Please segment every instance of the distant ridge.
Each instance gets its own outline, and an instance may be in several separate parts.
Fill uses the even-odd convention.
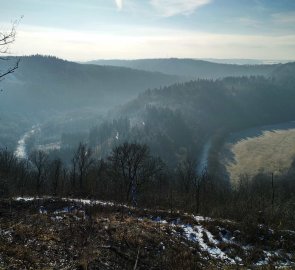
[[[87,62],[89,64],[124,67],[153,72],[159,72],[172,75],[184,76],[191,79],[201,78],[202,79],[215,79],[233,76],[235,77],[240,76],[269,76],[279,64],[259,64],[253,60],[251,65],[247,64],[243,65],[239,64],[226,64],[222,62],[227,60],[219,60],[219,63],[211,61],[188,59],[169,58],[167,59],[150,59],[128,60],[98,60]]]
[[[6,77],[1,86],[4,90],[0,100],[0,110],[16,110],[15,108],[21,109],[27,111],[54,109],[60,110],[69,109],[86,106],[94,106],[98,108],[109,108],[120,104],[142,92],[146,89],[165,86],[185,80],[177,76],[173,76],[156,72],[151,72],[122,67],[117,67],[88,65],[84,65],[52,57],[46,56],[35,55],[20,57],[20,66],[14,74]],[[0,69],[5,69],[5,65],[9,65],[8,61],[0,61]],[[15,60],[12,58],[11,63]]]

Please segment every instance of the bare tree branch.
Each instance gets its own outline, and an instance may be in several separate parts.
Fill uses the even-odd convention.
[[[16,29],[20,21],[21,20],[17,20],[12,23],[12,25],[11,29],[7,32],[0,32],[0,60],[4,61],[8,61],[12,59],[11,58],[5,55],[9,54],[9,48],[12,43],[14,43],[16,36]],[[6,76],[15,72],[15,70],[19,68],[20,59],[17,59],[15,63],[11,66],[10,66],[4,71],[0,71],[0,82]],[[1,54],[3,55],[5,56],[1,56]]]
[[[0,82],[3,78],[3,77],[9,74],[14,73],[14,72],[19,66],[20,59],[18,59],[16,63],[13,67],[11,67],[6,71],[4,73],[0,74]]]

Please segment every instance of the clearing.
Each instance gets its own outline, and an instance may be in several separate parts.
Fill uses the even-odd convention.
[[[236,184],[242,174],[251,177],[261,172],[278,175],[287,171],[290,167],[295,156],[295,122],[290,122],[282,124],[262,127],[251,129],[241,132],[232,134],[226,142],[221,153],[221,161],[226,175],[232,183]]]

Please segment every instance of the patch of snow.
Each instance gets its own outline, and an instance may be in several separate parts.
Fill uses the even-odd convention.
[[[198,243],[200,247],[203,252],[206,252],[211,256],[217,259],[219,259],[227,262],[231,264],[235,264],[236,262],[232,259],[230,258],[222,251],[217,246],[219,242],[215,239],[214,238],[212,234],[202,226],[198,225],[193,227],[190,225],[182,225],[181,227],[184,231],[185,237],[187,240],[192,241]],[[214,246],[212,247],[210,246],[206,243],[205,242],[203,237],[205,234],[208,238],[208,241]]]
[[[227,230],[223,228],[218,227],[219,231],[219,235],[222,241],[222,242],[229,243],[234,243],[234,240],[235,238],[232,234],[232,233]]]
[[[161,217],[157,216],[159,217],[154,218],[153,221],[154,221],[161,224],[165,224],[169,223],[165,220],[162,220]]]
[[[69,208],[71,207],[67,207],[63,208],[64,209],[54,211],[53,215],[54,214],[56,214],[56,215],[60,214],[69,213],[71,209]]]
[[[56,217],[51,217],[51,220],[56,221],[61,220],[64,218],[61,216],[54,216]]]
[[[200,216],[193,216],[195,215],[191,216],[198,222],[203,221],[212,221],[212,219],[208,217]]]
[[[234,260],[236,261],[234,262],[241,263],[243,262],[241,258],[238,256],[236,256]]]
[[[174,220],[170,223],[173,225],[177,225],[181,224],[181,220],[182,219],[178,218]]]
[[[269,263],[269,259],[270,258],[266,257],[265,258],[260,260],[256,263],[254,264],[257,266],[261,266],[270,264]]]
[[[8,242],[11,243],[13,242],[12,231],[13,230],[4,230],[0,229],[0,236],[1,236],[7,239]]]
[[[105,201],[97,200],[83,199],[67,198],[62,198],[63,201],[67,201],[71,202],[80,203],[86,205],[95,205],[110,206],[114,206],[115,204],[116,203]],[[118,206],[122,206],[127,208],[129,206],[123,205],[119,205],[118,203]]]
[[[44,206],[40,206],[39,211],[40,214],[47,214],[47,211]]]
[[[282,257],[279,250],[275,251],[263,251],[264,255],[264,258],[259,260],[255,265],[260,266],[268,265],[271,260],[273,257],[277,258],[281,258],[275,261],[277,262],[273,263],[277,266],[276,269],[277,269],[294,265],[294,263],[289,260],[291,257],[291,255],[289,253],[290,257],[289,258],[285,258],[283,257],[288,256],[288,253],[283,256]]]
[[[281,230],[281,232],[285,232],[291,234],[295,234],[295,231],[291,230]]]
[[[122,206],[126,208],[133,208],[123,204],[116,204],[112,202],[107,201],[95,200],[86,199],[70,198],[64,198],[66,197],[60,199],[63,201],[68,202],[72,202],[79,203],[85,205],[96,205],[109,206],[113,206],[117,205],[118,206]],[[42,197],[15,197],[14,200],[19,201],[30,201],[39,200],[54,199],[54,197],[46,196]],[[57,210],[60,211],[67,211],[70,209],[66,210],[65,208],[62,210]]]
[[[30,197],[17,197],[15,198],[14,199],[14,200],[19,201],[32,201],[38,198]]]

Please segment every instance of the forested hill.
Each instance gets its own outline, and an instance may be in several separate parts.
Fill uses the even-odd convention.
[[[131,60],[97,60],[89,62],[88,63],[100,65],[113,66],[127,67],[141,70],[162,72],[163,73],[172,75],[173,74],[184,76],[194,79],[198,78],[209,79],[214,79],[226,77],[231,76],[250,76],[255,75],[268,76],[281,64],[265,65],[243,65],[229,64],[215,63],[201,60],[185,59],[169,58],[171,59],[153,59]]]
[[[295,108],[292,101],[295,100],[295,86],[294,82],[295,68],[295,64],[286,64],[285,68],[287,72],[283,72],[283,66],[279,67],[277,76],[269,78],[261,77],[242,77],[238,78],[230,77],[215,81],[201,80],[193,81],[153,90],[149,90],[142,94],[136,99],[124,106],[123,111],[128,115],[138,115],[139,112],[150,106],[169,108],[175,111],[179,111],[200,126],[206,127],[210,130],[217,128],[226,127],[233,129],[237,129],[256,125],[272,123],[280,121],[294,120],[295,116]]]
[[[170,76],[155,72],[149,72],[119,67],[109,67],[93,65],[84,65],[58,59],[53,57],[33,56],[21,57],[20,65],[14,74],[10,75],[2,82],[1,87],[4,91],[1,93],[0,108],[6,111],[19,109],[28,110],[54,108],[61,109],[81,107],[86,106],[107,107],[120,104],[141,92],[149,88],[153,88],[171,84],[183,80],[176,76]],[[12,61],[1,61],[0,69],[4,71],[6,65],[14,63],[12,58]]]
[[[295,64],[288,64],[284,67],[278,66],[277,76],[269,78],[261,77],[241,77],[237,78],[231,77],[218,80],[200,80],[177,84],[159,89],[145,91],[132,101],[123,106],[117,114],[118,122],[108,125],[110,137],[117,131],[120,135],[119,141],[128,139],[147,143],[155,154],[160,156],[166,161],[171,164],[190,153],[195,156],[199,155],[199,151],[208,139],[220,136],[226,133],[257,126],[295,120],[295,109],[294,105],[295,95]],[[107,142],[106,125],[102,126],[92,130],[90,140],[95,145],[95,137]],[[131,121],[130,127],[122,117],[122,115]],[[283,73],[284,68],[289,73]]]
[[[290,85],[294,87],[295,77],[295,62],[291,62],[286,64],[278,66],[272,73],[271,76],[272,77],[277,80],[281,81],[286,84],[287,83],[293,84],[294,85]]]

